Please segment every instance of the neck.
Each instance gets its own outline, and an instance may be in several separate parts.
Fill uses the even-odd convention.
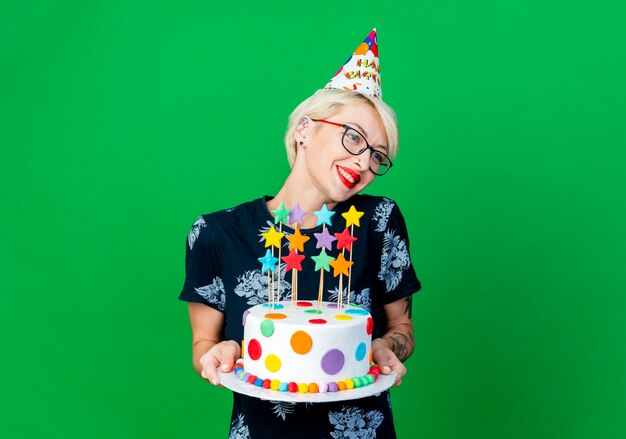
[[[308,176],[308,173],[304,170],[300,170],[300,163],[295,163],[293,168],[282,187],[274,198],[267,203],[267,207],[271,210],[277,209],[281,202],[289,209],[299,203],[301,208],[310,213],[321,209],[322,205],[325,203],[330,210],[334,209],[337,203],[326,198],[315,186]],[[316,219],[313,215],[307,214],[304,218],[304,224],[301,225],[302,228],[310,228],[316,226]]]

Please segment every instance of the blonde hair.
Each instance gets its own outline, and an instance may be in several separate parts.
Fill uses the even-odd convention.
[[[321,89],[298,105],[289,117],[287,130],[284,138],[289,165],[293,166],[297,152],[297,146],[295,136],[297,124],[304,115],[314,119],[325,119],[337,113],[343,106],[364,103],[371,105],[379,114],[387,135],[388,145],[388,156],[392,161],[397,154],[399,141],[398,134],[397,119],[395,113],[391,107],[376,98],[370,98],[358,92],[348,91],[337,89]]]

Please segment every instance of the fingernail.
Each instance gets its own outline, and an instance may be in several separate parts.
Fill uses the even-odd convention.
[[[216,386],[220,383],[219,382],[217,379],[213,378],[212,380],[211,378],[211,383]]]
[[[229,365],[225,365],[227,364],[223,365],[222,364],[221,369],[224,373],[225,372],[229,370]]]

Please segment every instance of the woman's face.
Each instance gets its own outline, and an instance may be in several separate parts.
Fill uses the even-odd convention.
[[[357,156],[351,154],[342,146],[342,137],[345,131],[342,127],[321,122],[309,121],[312,125],[310,133],[304,140],[305,147],[303,151],[310,180],[317,189],[329,202],[338,202],[343,201],[360,192],[373,181],[375,174],[369,169],[371,149]],[[325,119],[329,121],[348,125],[364,135],[368,143],[376,149],[387,153],[387,138],[384,126],[376,110],[370,105],[364,103],[343,107],[334,115]]]

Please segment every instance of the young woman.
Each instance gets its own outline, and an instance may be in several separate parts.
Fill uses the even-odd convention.
[[[374,29],[324,88],[300,104],[290,116],[285,141],[291,172],[276,197],[263,197],[226,210],[202,216],[196,220],[187,239],[186,278],[180,298],[188,302],[193,338],[193,365],[198,374],[215,385],[220,385],[217,370],[229,372],[241,354],[239,342],[243,339],[242,314],[248,307],[267,301],[267,277],[261,273],[258,257],[263,250],[259,238],[275,223],[272,214],[282,202],[288,209],[297,205],[309,213],[302,218],[301,233],[310,235],[321,230],[313,213],[325,206],[336,213],[337,220],[353,206],[363,214],[354,233],[358,240],[352,246],[351,259],[355,262],[351,269],[350,300],[368,310],[374,321],[372,337],[372,358],[384,374],[396,373],[396,386],[407,371],[402,363],[413,353],[413,323],[411,319],[411,295],[421,288],[411,263],[406,225],[397,205],[390,199],[359,194],[377,177],[388,172],[398,149],[398,128],[393,110],[382,101],[376,29]],[[265,401],[235,393],[230,432],[231,438],[339,438],[392,438],[396,436],[391,411],[391,400],[388,391],[379,395],[344,402],[303,404]],[[298,299],[317,299],[319,276],[310,257],[317,253],[313,245],[305,246],[303,268],[298,274]],[[339,294],[337,279],[324,272],[323,301],[336,301]],[[290,277],[285,277],[283,263],[279,291],[281,301],[291,297]],[[288,236],[295,231],[284,225],[282,231]]]
[[[335,211],[337,220],[353,205],[364,214],[355,233],[351,288],[352,301],[370,311],[375,323],[372,346],[373,359],[385,374],[397,372],[396,386],[407,372],[402,362],[411,355],[414,347],[411,314],[411,295],[421,288],[410,261],[406,225],[396,203],[387,198],[358,194],[377,177],[389,172],[398,147],[396,118],[392,110],[380,100],[357,92],[324,88],[297,106],[291,116],[285,138],[291,172],[276,196],[262,198],[198,218],[189,235],[186,258],[186,280],[180,298],[188,302],[193,338],[193,366],[201,376],[215,385],[220,385],[216,370],[230,371],[241,354],[239,342],[243,339],[242,314],[250,306],[267,301],[267,281],[257,258],[264,252],[258,236],[273,223],[272,211],[282,203],[289,209],[297,204],[309,214],[304,216],[301,232],[309,236],[321,230],[313,213],[325,205]],[[389,392],[376,396],[336,403],[301,404],[265,401],[235,393],[231,424],[231,437],[258,438],[395,437]],[[318,252],[311,244],[298,279],[299,299],[316,299],[320,273],[314,271],[310,257]],[[325,272],[324,301],[337,301],[337,279]],[[290,276],[285,276],[283,268],[280,295],[282,301],[291,297]],[[290,235],[294,231],[283,225],[283,232]]]

